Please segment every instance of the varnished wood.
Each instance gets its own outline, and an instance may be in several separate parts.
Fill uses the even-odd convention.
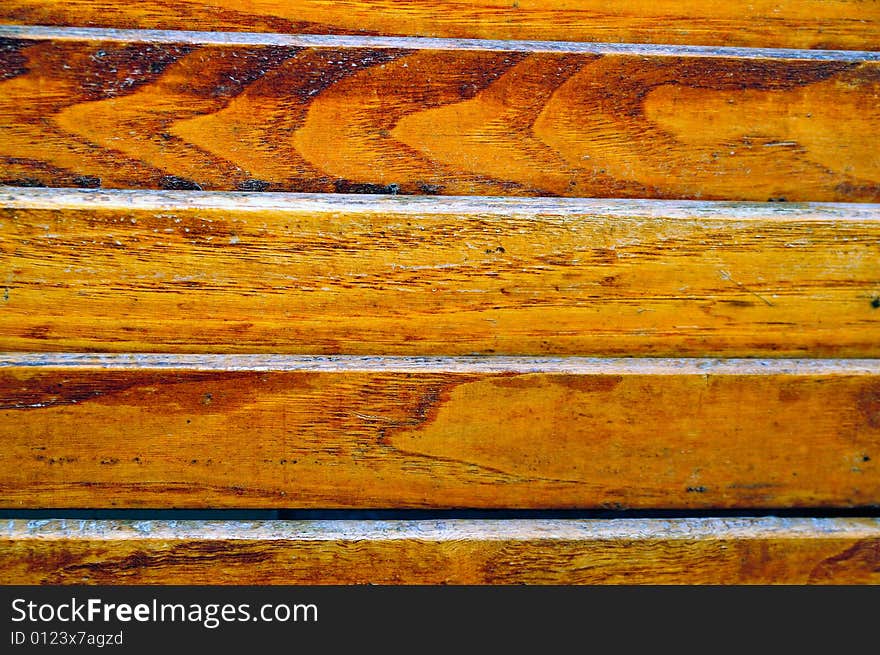
[[[426,44],[413,39],[181,33],[83,32],[5,26],[0,70],[0,180],[8,184],[87,187],[366,192],[413,194],[535,195],[811,201],[877,201],[880,197],[880,160],[872,135],[880,131],[880,55],[871,52],[753,51],[646,46],[442,41]]]
[[[877,506],[880,502],[880,360],[878,356],[880,205],[683,202],[668,199],[879,202],[880,158],[873,137],[880,127],[880,2],[806,0],[603,2],[595,0],[439,1],[197,0],[178,2],[11,0],[0,8],[0,183],[21,188],[0,189],[0,351],[0,369],[0,508],[667,508],[683,510]],[[0,525],[0,581],[10,584],[312,584],[879,583],[880,523],[877,519],[700,519],[589,520],[241,522],[12,520]],[[77,192],[36,186],[179,190]],[[546,196],[649,198],[654,200],[553,200]],[[693,356],[765,357],[712,360]]]
[[[876,360],[825,361],[745,360],[629,360],[489,358],[441,359],[127,356],[6,355],[0,366],[0,499],[2,507],[255,507],[326,507],[734,508],[866,506],[880,504],[880,363]]]
[[[0,351],[218,352],[381,355],[554,354],[578,355],[875,357],[880,353],[880,280],[877,268],[880,239],[880,207],[873,205],[812,205],[532,199],[363,197],[321,195],[160,193],[8,189],[0,191]]]
[[[610,3],[604,0],[434,0],[356,0],[328,2],[320,0],[174,0],[139,0],[5,0],[0,8],[0,20],[13,23],[130,28],[183,29],[332,34],[379,34],[407,36],[578,41],[602,41],[841,49],[877,49],[880,44],[877,28],[880,12],[878,2],[851,0],[647,0]]]
[[[875,519],[765,519],[466,521],[314,522],[8,521],[0,527],[0,576],[6,584],[523,584],[843,584],[880,582],[880,523]]]

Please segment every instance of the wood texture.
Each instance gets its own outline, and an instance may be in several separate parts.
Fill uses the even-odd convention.
[[[880,6],[876,1],[840,0],[645,0],[609,3],[603,0],[437,0],[430,2],[415,0],[355,0],[328,2],[321,0],[141,0],[135,3],[119,0],[5,0],[0,8],[0,18],[3,22],[122,28],[190,29],[329,34],[366,34],[493,39],[630,42],[840,49],[877,49],[880,44],[877,28]]]
[[[490,358],[451,359],[191,357],[175,364],[176,357],[6,355],[0,370],[0,500],[2,507],[400,508],[485,507],[508,508],[737,508],[863,506],[880,504],[880,363],[876,360],[849,361],[557,360]]]
[[[9,521],[0,527],[0,576],[6,584],[484,584],[843,584],[880,582],[880,524],[877,519],[770,519],[753,519],[477,521],[323,522],[236,523],[232,522]]]
[[[880,238],[880,207],[872,205],[815,205],[466,198],[442,200],[428,198],[68,191],[7,189],[0,191],[0,351],[247,352],[317,354],[506,354],[871,357],[880,354],[880,278],[877,267]]]
[[[88,38],[73,30],[1,27],[0,88],[0,182],[21,185],[236,190],[322,191],[457,195],[527,195],[866,202],[880,200],[880,158],[872,135],[880,132],[880,54],[869,52],[756,51],[532,43],[439,41],[429,47],[413,39],[245,35],[235,44],[235,34],[91,32]]]
[[[609,508],[732,509],[880,506],[880,360],[878,356],[880,209],[880,197],[880,59],[880,3],[845,0],[569,2],[561,0],[394,2],[383,0],[148,0],[144,2],[11,0],[0,6],[0,184],[0,324],[0,363],[0,508]],[[8,521],[0,524],[0,580],[7,584],[319,584],[880,583],[880,519],[700,519],[673,520],[331,521]],[[549,196],[647,198],[652,200],[552,200]],[[852,204],[720,203],[713,200],[827,202]],[[142,191],[68,191],[40,186]],[[708,360],[699,356],[774,358]]]

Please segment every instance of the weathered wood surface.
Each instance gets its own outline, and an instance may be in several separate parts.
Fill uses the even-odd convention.
[[[840,584],[880,582],[880,522],[876,519],[764,519],[464,521],[318,522],[7,521],[0,525],[0,578],[7,584],[424,584]]]
[[[175,356],[49,355],[5,355],[0,368],[0,500],[2,507],[400,508],[485,507],[508,508],[737,508],[863,506],[880,504],[880,360],[631,360],[488,358],[431,359]]]
[[[870,202],[880,200],[880,158],[873,135],[880,132],[880,54],[873,52],[765,51],[662,46],[436,41],[429,45],[416,39],[284,35],[83,31],[63,28],[0,26],[3,42],[0,73],[0,182],[23,185],[234,190],[396,192],[401,194],[575,196]]]
[[[317,354],[515,354],[870,357],[880,354],[880,205],[743,204],[609,200],[366,197],[358,196],[6,189],[0,190],[0,350],[36,351],[247,352]]]
[[[605,0],[482,0],[478,2],[458,0],[358,0],[327,2],[323,0],[138,0],[5,0],[0,8],[0,21],[46,25],[93,26],[117,28],[191,29],[215,31],[282,32],[325,34],[375,34],[409,36],[502,39],[630,42],[840,49],[878,49],[880,42],[876,24],[880,21],[880,2],[853,0],[659,0],[609,3]]]

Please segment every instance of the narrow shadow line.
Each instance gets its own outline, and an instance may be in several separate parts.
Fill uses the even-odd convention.
[[[48,509],[0,509],[0,519],[38,520],[43,519],[102,520],[234,520],[238,521],[289,520],[385,520],[514,519],[648,519],[776,517],[807,518],[834,518],[855,517],[880,518],[880,506],[850,508],[728,509],[703,509],[699,510],[677,509],[603,510],[467,509],[381,509],[359,510],[337,509],[294,509],[272,510],[232,509]]]

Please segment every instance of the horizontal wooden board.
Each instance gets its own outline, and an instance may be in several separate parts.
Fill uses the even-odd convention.
[[[428,198],[17,189],[0,190],[0,351],[247,352],[317,354],[508,355],[797,356],[873,357],[880,353],[880,205],[747,204],[574,199]]]
[[[21,355],[4,355],[0,367],[0,506],[11,508],[147,507],[158,508],[404,508],[747,508],[880,505],[880,360],[732,360],[457,358],[324,358],[241,356]]]
[[[329,2],[322,0],[180,0],[170,4],[165,0],[140,0],[135,3],[119,0],[5,0],[0,8],[0,22],[127,28],[222,30],[327,34],[377,34],[405,36],[580,41],[600,41],[843,49],[879,49],[880,41],[877,30],[880,8],[875,1],[845,0],[659,0],[610,3],[604,0],[483,0],[476,2],[465,0],[356,0]]]
[[[880,522],[876,519],[763,519],[598,520],[416,521],[191,522],[187,521],[7,521],[0,524],[0,577],[7,584],[461,584],[847,584],[880,582]]]
[[[146,32],[0,26],[4,39],[0,63],[0,180],[8,184],[93,187],[472,195],[576,196],[863,202],[880,201],[880,157],[872,135],[880,132],[880,53],[721,49],[668,46],[438,40],[429,42],[408,38]]]

